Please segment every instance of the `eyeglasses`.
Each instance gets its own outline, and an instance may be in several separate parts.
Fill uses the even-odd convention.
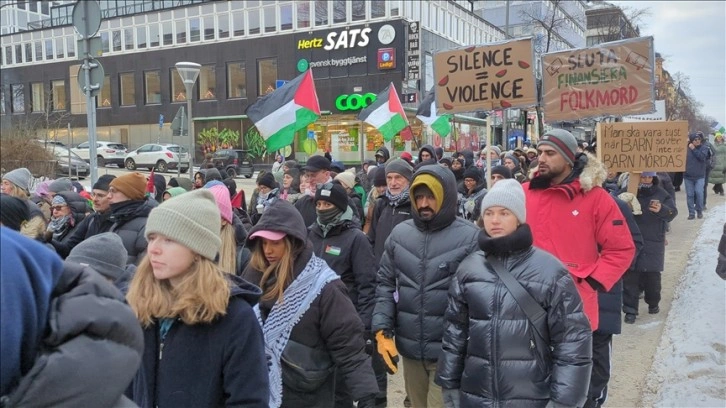
[[[54,211],[60,211],[67,207],[66,205],[56,205],[58,206],[53,206],[50,208]]]
[[[331,182],[328,182],[324,183],[320,183],[316,184],[316,188],[319,189],[328,190],[332,190],[333,186],[333,183]]]

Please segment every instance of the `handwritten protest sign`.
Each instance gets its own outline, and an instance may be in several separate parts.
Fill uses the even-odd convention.
[[[652,122],[624,123],[599,123],[597,131],[598,139],[598,155],[609,171],[684,171],[685,167],[688,139],[688,121],[654,121]]]
[[[533,68],[532,38],[517,40],[483,46],[474,46],[462,49],[440,52],[434,55],[434,72],[436,84],[436,112],[448,113],[469,112],[481,110],[487,111],[505,108],[534,106],[537,101]]]
[[[649,113],[654,110],[654,61],[653,36],[600,44],[589,48],[578,49],[546,54],[542,56],[544,117],[546,122],[572,120],[610,115],[615,116]]]

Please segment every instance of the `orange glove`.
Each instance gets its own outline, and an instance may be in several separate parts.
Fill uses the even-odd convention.
[[[385,336],[383,330],[379,330],[376,334],[377,350],[385,362],[387,370],[390,374],[395,374],[397,371],[397,364],[399,360],[398,353],[393,339]]]

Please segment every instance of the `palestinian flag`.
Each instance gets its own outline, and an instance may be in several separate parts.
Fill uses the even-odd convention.
[[[260,98],[246,109],[246,114],[255,125],[266,143],[267,151],[276,151],[293,143],[295,132],[316,121],[321,115],[313,78],[312,71],[308,70],[280,88]]]
[[[380,93],[372,104],[362,110],[358,116],[358,119],[367,123],[377,128],[382,135],[385,141],[389,141],[399,132],[409,125],[407,118],[394,85],[391,83],[384,91]]]
[[[435,100],[435,93],[433,87],[422,101],[416,113],[417,118],[430,127],[442,137],[446,137],[451,131],[450,119],[451,115],[449,114],[445,114],[441,116],[437,116]]]

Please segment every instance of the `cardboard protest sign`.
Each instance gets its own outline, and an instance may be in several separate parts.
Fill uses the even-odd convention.
[[[688,121],[654,121],[652,122],[622,123],[599,123],[597,129],[598,155],[609,171],[666,171],[671,172],[684,171],[685,167],[688,141]]]
[[[441,52],[434,55],[434,67],[436,103],[436,110],[440,113],[451,113],[493,110],[497,109],[534,106],[537,101],[533,65],[532,38],[527,38],[482,46],[472,46],[467,48]]]
[[[562,121],[604,116],[621,116],[654,112],[654,59],[653,37],[641,37],[639,38],[599,44],[592,47],[545,54],[542,58],[542,63],[544,118],[546,122]]]

